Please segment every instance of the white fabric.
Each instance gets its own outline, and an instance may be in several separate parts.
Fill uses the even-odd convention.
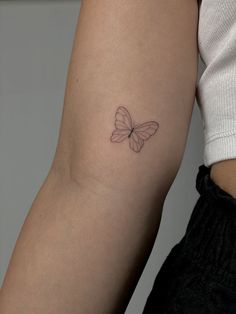
[[[236,158],[236,0],[202,0],[199,10],[199,21],[198,40],[200,56],[206,67],[197,85],[197,100],[202,116],[205,143],[204,148],[204,155],[203,157],[205,166],[209,167],[214,163],[223,160]]]

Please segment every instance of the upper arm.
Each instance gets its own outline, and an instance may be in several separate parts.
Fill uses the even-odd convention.
[[[197,74],[197,35],[198,7],[196,0],[151,0],[145,1],[137,0],[121,1],[99,0],[88,0],[82,2],[69,68],[60,136],[53,166],[79,181],[83,174],[100,181],[107,186],[129,189],[142,189],[148,186],[155,188],[161,182],[168,188],[174,177],[179,166],[183,154],[195,96],[195,89]],[[129,138],[124,135],[123,141],[119,143],[111,142],[111,135],[115,128],[115,115],[119,106],[124,106],[129,112],[132,119],[137,123],[143,123],[147,121],[155,121],[159,127],[154,135],[144,141],[142,149],[137,153],[129,147]]]

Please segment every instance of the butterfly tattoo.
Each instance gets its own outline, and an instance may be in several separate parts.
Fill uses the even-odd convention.
[[[119,106],[115,114],[115,129],[112,133],[110,138],[111,142],[120,143],[127,139],[129,140],[129,147],[135,152],[140,152],[143,146],[145,141],[155,134],[159,127],[158,123],[154,121],[150,121],[139,124],[135,123],[132,119],[130,114],[127,109],[123,106]]]

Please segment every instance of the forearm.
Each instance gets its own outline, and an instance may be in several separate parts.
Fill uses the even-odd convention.
[[[161,203],[157,195],[155,210],[152,203],[138,204],[138,197],[123,194],[99,185],[95,185],[91,188],[80,186],[71,182],[61,182],[51,173],[47,181],[42,188],[34,202],[21,234],[19,242],[15,249],[5,282],[0,300],[0,313],[36,313],[123,313],[126,307],[147,259],[156,234],[161,212]]]
[[[69,69],[62,122],[57,150],[50,173],[31,209],[18,241],[6,276],[0,301],[0,313],[8,314],[49,313],[99,313],[123,313],[150,253],[159,225],[164,200],[178,170],[184,150],[194,101],[197,66],[196,30],[197,26],[197,3],[191,0],[171,1],[131,1],[113,2],[106,0],[96,1],[86,0],[82,6]],[[127,108],[136,122],[154,121],[159,127],[155,134],[145,141],[139,153],[133,150],[128,136],[120,143],[110,141],[114,130],[115,113],[120,105]]]

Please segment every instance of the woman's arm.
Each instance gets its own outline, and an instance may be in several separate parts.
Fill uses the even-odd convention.
[[[164,200],[180,166],[185,146],[194,102],[197,73],[197,34],[198,6],[196,0],[122,0],[118,1],[104,0],[84,0],[82,4],[69,68],[59,140],[54,160],[48,175],[36,197],[22,229],[9,265],[0,296],[0,314],[63,314],[74,313],[87,314],[124,313],[152,249],[159,226]],[[117,129],[124,129],[124,123],[128,124],[127,130],[119,130],[112,134],[115,127],[115,114],[119,106],[126,107],[135,123],[154,121],[145,130],[133,125],[128,133],[130,120],[122,107],[116,117],[120,121],[116,125]],[[123,139],[120,143],[114,142]]]

